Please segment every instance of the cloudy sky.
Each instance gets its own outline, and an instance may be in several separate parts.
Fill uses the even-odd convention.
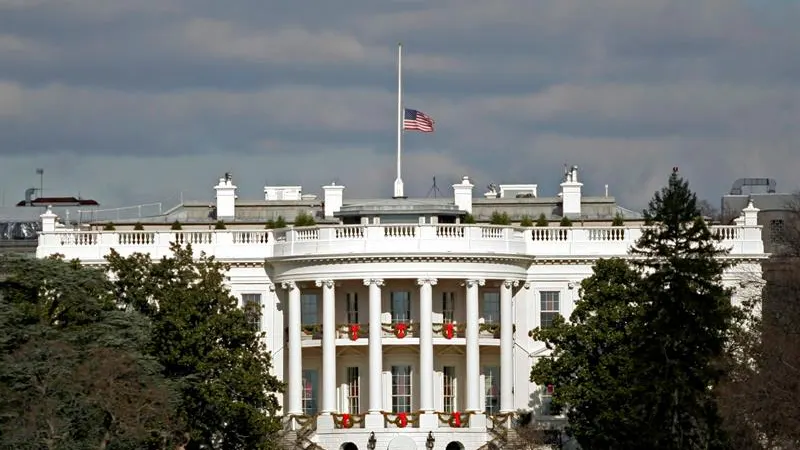
[[[461,175],[471,175],[481,194],[488,183],[538,183],[542,194],[555,194],[564,163],[579,165],[586,194],[601,194],[605,183],[625,206],[640,209],[665,179],[677,164],[702,197],[715,201],[739,177],[774,177],[785,192],[799,188],[800,159],[800,3],[796,0],[285,0],[0,0],[0,189],[6,205],[22,198],[25,188],[39,185],[36,167],[45,168],[45,194],[89,196],[108,206],[161,201],[174,205],[181,191],[186,199],[209,199],[216,178],[232,170],[242,198],[261,198],[264,184],[302,184],[308,193],[334,180],[347,186],[346,196],[390,196],[394,177],[396,118],[396,42],[404,42],[404,103],[436,118],[436,133],[407,135],[404,148],[407,195],[425,196],[435,175],[444,195]]]

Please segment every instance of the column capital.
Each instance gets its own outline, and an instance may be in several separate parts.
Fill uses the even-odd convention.
[[[432,286],[436,285],[438,281],[436,278],[418,278],[417,280],[417,284],[421,286],[428,284]]]
[[[274,283],[267,283],[267,287],[269,291],[270,292],[274,292],[276,291],[276,287]]]
[[[464,281],[463,285],[464,285],[469,288],[477,286],[484,286],[485,284],[485,279],[468,279]]]
[[[287,281],[281,283],[281,288],[287,290],[291,291],[292,290],[297,289],[297,284],[293,281]]]
[[[503,280],[502,285],[505,289],[509,289],[518,287],[520,283],[518,280],[514,280],[508,279],[507,280]]]
[[[334,287],[334,281],[330,279],[319,279],[321,280],[316,280],[315,283],[316,287],[324,287],[329,289]]]
[[[365,286],[369,286],[373,284],[377,286],[383,286],[385,280],[377,278],[374,279],[368,278],[363,280],[363,282]]]
[[[525,283],[524,281],[523,287],[524,289],[529,290],[531,287],[531,283],[526,281]]]

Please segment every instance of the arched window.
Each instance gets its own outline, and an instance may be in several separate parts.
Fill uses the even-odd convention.
[[[457,441],[452,441],[446,446],[445,450],[464,450],[464,448],[465,448],[463,444]]]
[[[346,442],[340,446],[340,450],[358,450],[358,449],[357,445],[351,442]]]

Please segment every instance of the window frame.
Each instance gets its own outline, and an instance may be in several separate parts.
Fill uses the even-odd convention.
[[[542,329],[550,328],[555,317],[561,315],[561,290],[543,290],[539,292],[539,304],[540,308],[539,315],[539,327]],[[548,298],[552,296],[553,298]]]
[[[412,305],[411,291],[392,291],[390,294],[390,304],[391,324],[405,323],[406,324],[411,323]],[[405,311],[398,311],[396,308],[396,301],[405,301]],[[403,312],[406,317],[404,318],[399,318],[399,312]],[[395,297],[399,295],[403,293],[405,297]]]
[[[401,412],[412,413],[413,391],[413,369],[411,365],[405,364],[401,365],[391,365],[391,402],[392,412],[396,414]],[[404,392],[401,392],[401,387]]]

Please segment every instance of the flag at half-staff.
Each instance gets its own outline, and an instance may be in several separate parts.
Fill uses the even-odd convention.
[[[406,108],[404,111],[403,130],[408,130],[424,132],[434,132],[434,120],[423,112],[413,109]]]

